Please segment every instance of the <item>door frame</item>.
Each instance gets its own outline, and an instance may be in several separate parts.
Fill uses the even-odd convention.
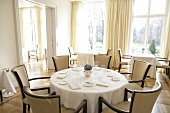
[[[21,31],[20,25],[19,10],[19,0],[13,0],[14,10],[15,25],[17,41],[16,44],[17,42],[17,63],[18,65],[23,64],[22,51],[21,35],[20,29]],[[47,7],[49,7],[53,9],[54,18],[53,22],[52,31],[52,36],[53,34],[52,38],[53,42],[52,42],[53,44],[51,45],[53,50],[52,49],[53,53],[52,51],[52,56],[56,55],[56,36],[57,20],[56,16],[57,12],[56,14],[57,10],[57,5],[53,3],[47,1],[37,0],[24,0],[27,2],[31,2],[36,4],[43,5]],[[50,69],[52,68],[50,67],[49,67]],[[47,50],[48,52],[48,47]],[[46,59],[49,60],[51,59]],[[48,41],[48,38],[47,39]]]

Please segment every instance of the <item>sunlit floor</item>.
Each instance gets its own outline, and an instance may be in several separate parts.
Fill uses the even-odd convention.
[[[152,113],[170,113],[170,81],[168,77],[165,74],[157,73],[157,80],[161,81],[161,82],[163,85],[163,89],[157,100],[153,109]],[[18,87],[16,88],[18,93],[13,96],[14,97],[4,98],[4,101],[0,103],[0,113],[22,113],[22,104],[20,92],[20,90]],[[54,72],[54,70],[49,70],[47,69],[45,61],[42,62],[42,61],[37,62],[33,60],[31,60],[30,63],[25,64],[30,78],[32,77],[41,76],[51,76]],[[155,79],[153,79],[147,78],[145,84],[145,89],[151,89],[155,82]],[[128,78],[130,77],[126,76],[124,77]],[[34,85],[34,84],[35,83],[31,84]]]

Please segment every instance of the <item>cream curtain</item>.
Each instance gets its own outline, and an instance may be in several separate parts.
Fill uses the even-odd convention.
[[[130,39],[131,20],[132,16],[132,0],[106,0],[106,35],[106,44],[107,48],[112,48],[113,52],[112,51],[112,56],[111,65],[109,66],[113,66],[118,67],[119,62],[118,52],[118,48],[121,48],[123,55],[126,51],[127,46],[128,48],[128,43]]]
[[[166,28],[166,32],[164,41],[163,44],[164,42],[163,53],[165,58],[168,58],[168,56],[170,52],[170,44],[169,46],[170,38],[170,7],[168,7],[168,8],[167,12],[168,10],[167,15]],[[168,1],[168,6],[170,6],[170,1]]]
[[[78,45],[77,40],[77,33],[78,35],[77,28],[78,30],[77,26],[78,28],[78,22],[79,16],[78,18],[79,14],[79,10],[81,6],[81,2],[77,1],[73,2],[72,1],[72,5],[71,18],[71,38],[70,43],[72,44],[70,44],[73,48],[74,46],[74,51],[77,52],[77,45],[78,47],[77,43]]]
[[[38,44],[38,49],[39,59],[42,59],[43,54],[42,50],[43,52],[42,46],[43,48],[42,43],[43,43],[42,40],[42,23],[41,18],[42,18],[41,14],[42,12],[42,8],[36,7],[32,7],[28,8],[21,8],[19,9],[20,13],[20,19],[21,33],[21,37],[22,47],[24,50],[24,51],[32,49],[32,44],[34,43]],[[27,53],[27,52],[25,52],[26,55],[23,56],[27,56]],[[32,42],[33,40],[34,37],[34,42]],[[25,62],[28,60],[23,61]],[[32,10],[31,12],[29,11]],[[25,59],[27,59],[26,57]]]

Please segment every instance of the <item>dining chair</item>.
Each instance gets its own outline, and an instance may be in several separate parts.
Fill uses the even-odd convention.
[[[69,67],[69,55],[64,55],[62,56],[53,56],[52,58],[54,66],[55,72],[65,69],[68,69]]]
[[[112,49],[110,48],[108,48],[106,54],[99,54],[102,55],[107,55],[112,56],[111,51],[112,53]]]
[[[64,107],[61,106],[61,102],[60,102],[61,100],[60,95],[56,95],[55,92],[48,95],[39,95],[35,94],[30,90],[28,86],[24,86],[23,89],[25,95],[27,99],[33,113],[79,113],[83,108],[83,113],[87,113],[87,100],[83,100],[81,104],[74,110],[72,109],[68,109]]]
[[[133,90],[125,88],[124,95],[124,101],[120,103],[113,105],[106,100],[102,97],[99,97],[98,102],[98,113],[116,113],[114,112],[123,113],[151,113],[156,100],[160,93],[162,89],[162,84],[160,82],[156,82],[156,84],[153,89],[149,90]],[[128,101],[128,93],[131,93],[132,95],[132,97],[131,101]],[[103,106],[102,104],[106,105],[108,107],[103,110]]]
[[[49,82],[42,84],[40,85],[42,86],[34,86],[33,88],[33,86],[30,88],[30,82],[35,80],[38,81],[47,79],[48,80],[51,78],[49,77],[41,77],[33,78],[29,79],[25,65],[23,64],[24,65],[19,65],[13,68],[11,71],[15,77],[17,81],[18,82],[22,97],[23,107],[23,113],[26,113],[26,108],[28,105],[28,110],[30,110],[30,106],[27,99],[24,94],[23,90],[23,86],[28,86],[30,89],[36,93],[41,93],[41,91],[43,91],[47,90],[47,93],[46,94],[50,93],[50,86]],[[38,91],[40,92],[37,92]],[[44,95],[44,92],[43,93]]]
[[[165,73],[169,76],[170,79],[170,52],[168,58],[158,57],[156,57],[158,61],[161,65],[157,65],[156,68],[164,68],[165,69]]]
[[[98,66],[101,67],[103,65],[105,65],[107,69],[109,69],[110,63],[110,61],[112,56],[102,55],[94,55],[94,61],[99,61],[99,62]]]
[[[30,62],[30,58],[34,56],[35,57],[36,57],[38,63],[38,45],[34,45],[36,46],[31,50],[28,51],[28,62]]]
[[[70,64],[75,64],[77,61],[77,53],[75,53],[73,47],[68,47],[70,58],[69,57],[70,61]]]
[[[122,65],[129,65],[129,61],[130,61],[132,56],[130,55],[122,55],[121,49],[118,49],[119,61],[119,65],[118,72],[120,72]]]
[[[138,60],[134,60],[132,72],[121,72],[121,74],[130,74],[131,76],[131,80],[127,81],[130,83],[131,83],[132,88],[136,90],[140,89],[138,90],[140,90],[144,87],[144,83],[149,70],[151,66],[151,64],[147,62]]]

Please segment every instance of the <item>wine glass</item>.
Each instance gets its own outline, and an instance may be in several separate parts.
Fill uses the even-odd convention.
[[[98,67],[99,65],[99,61],[95,61],[94,63],[94,67]]]
[[[107,67],[103,64],[102,63],[101,68],[105,68]]]

